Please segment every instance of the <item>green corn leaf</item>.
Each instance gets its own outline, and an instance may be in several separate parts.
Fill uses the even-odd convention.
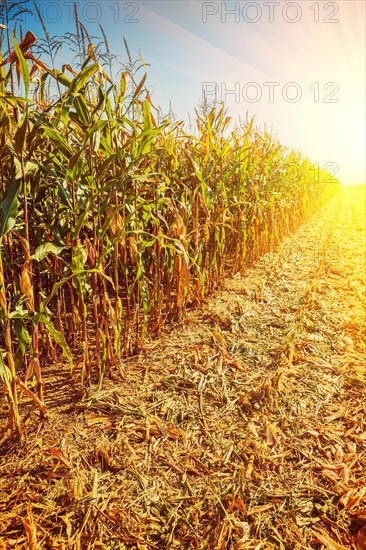
[[[90,138],[91,135],[102,130],[108,123],[108,121],[106,120],[100,120],[96,122],[95,122],[92,127],[88,129],[85,135],[85,141]]]
[[[49,72],[50,75],[63,85],[69,88],[72,82],[63,72],[55,69]]]
[[[69,93],[75,94],[80,90],[93,74],[94,74],[99,70],[99,66],[98,64],[94,64],[88,67],[87,67],[80,72],[74,79],[71,83],[69,91],[71,92]]]
[[[19,103],[21,104],[25,102],[25,103],[30,104],[34,104],[34,101],[25,97],[9,95],[7,94],[5,95],[0,95],[0,99],[10,104],[11,106],[16,107]]]
[[[71,148],[68,144],[64,137],[55,129],[51,128],[46,128],[45,127],[44,132],[58,148],[60,148],[63,153],[68,157],[72,156],[73,152]]]
[[[27,97],[28,95],[30,78],[29,80],[29,71],[27,63],[19,46],[17,42],[15,33],[14,31],[13,37],[14,49],[18,58],[20,67],[20,72],[25,86],[26,96]]]
[[[19,309],[18,308],[13,311],[9,313],[9,319],[27,319],[27,320],[31,319],[31,316],[29,310]]]
[[[77,217],[75,226],[73,229],[72,234],[72,238],[77,238],[79,235],[80,231],[84,224],[84,222],[87,217],[89,212],[90,202],[89,200],[88,200],[84,211]]]
[[[14,331],[16,335],[19,346],[20,351],[22,356],[24,356],[25,351],[27,347],[32,343],[32,340],[28,330],[27,329],[24,322],[21,318],[17,318],[14,322]]]
[[[3,352],[1,348],[0,349],[0,378],[3,382],[5,385],[7,389],[8,395],[13,404],[15,404],[14,403],[11,386],[11,374],[3,359]]]
[[[61,332],[56,329],[53,323],[49,318],[43,314],[39,316],[39,321],[43,323],[46,327],[49,333],[56,343],[60,346],[62,350],[64,355],[68,361],[71,369],[73,369],[73,361],[71,352],[69,347],[64,336]]]
[[[145,130],[150,130],[153,128],[153,124],[151,112],[150,104],[146,99],[143,104],[143,110],[144,126]]]
[[[18,200],[17,196],[19,191],[21,187],[21,179],[13,179],[10,186],[8,193],[4,201],[2,202],[0,210],[0,237],[1,237],[10,231],[14,226],[16,222],[16,218],[18,207]]]
[[[127,87],[128,76],[129,76],[127,71],[121,73],[119,90],[118,97],[118,105],[121,105],[124,99]]]
[[[90,121],[90,116],[88,106],[85,100],[81,95],[77,95],[74,99],[74,106],[77,111],[70,111],[69,115],[72,120],[82,127],[86,127],[90,125],[91,119]]]
[[[92,118],[96,112],[102,108],[105,102],[107,102],[107,96],[109,92],[113,87],[112,85],[106,93],[99,87],[98,90],[98,101],[93,110],[91,114]]]
[[[104,153],[108,155],[108,157],[110,157],[114,155],[114,152],[110,145],[110,142],[103,136],[101,136],[101,143]]]
[[[36,261],[39,262],[43,260],[44,258],[50,254],[56,255],[57,256],[63,251],[65,247],[56,246],[56,245],[51,242],[46,242],[48,243],[44,243],[37,247],[34,253],[31,257],[31,259]]]
[[[62,204],[71,210],[72,208],[71,198],[69,193],[64,187],[60,181],[56,180],[55,185],[58,191],[58,194],[60,198]]]

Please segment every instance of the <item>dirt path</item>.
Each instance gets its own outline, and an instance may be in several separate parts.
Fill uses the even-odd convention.
[[[106,381],[105,387],[71,409],[69,403],[48,404],[51,409],[50,419],[20,445],[5,448],[0,457],[0,548],[29,548],[27,540],[37,537],[39,548],[76,549],[295,549],[366,549],[365,287],[365,190],[346,190],[277,251],[266,256],[242,278],[227,280],[225,289],[214,295],[202,309],[189,312],[183,323],[167,329],[158,341],[147,343],[146,352],[124,364],[119,382]]]

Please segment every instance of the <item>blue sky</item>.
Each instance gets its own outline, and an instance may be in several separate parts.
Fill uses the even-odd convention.
[[[290,2],[284,0],[270,1],[211,1],[169,0],[127,1],[105,0],[98,2],[79,0],[78,4],[79,16],[91,34],[100,35],[98,24],[102,23],[113,52],[119,55],[122,62],[127,61],[122,36],[127,40],[133,59],[137,59],[140,52],[149,69],[148,82],[153,101],[167,114],[170,103],[178,119],[188,120],[188,112],[194,119],[194,109],[201,101],[205,89],[208,99],[224,100],[234,121],[254,115],[258,126],[265,126],[285,144],[301,151],[321,166],[327,165],[344,184],[365,182],[365,3],[361,0],[342,0],[337,2],[305,0]],[[40,0],[39,5],[51,35],[73,32],[72,2]],[[24,31],[31,30],[39,37],[43,34],[34,16],[28,15],[23,25]],[[59,61],[69,61],[65,50]]]

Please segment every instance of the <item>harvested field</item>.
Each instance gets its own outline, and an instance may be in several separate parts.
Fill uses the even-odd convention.
[[[227,279],[222,290],[213,294],[204,306],[189,311],[180,323],[164,327],[158,339],[148,339],[142,352],[126,361],[102,386],[86,390],[70,380],[68,365],[59,362],[47,366],[45,396],[49,416],[41,422],[35,409],[28,416],[23,441],[2,437],[0,464],[0,548],[65,549],[295,549],[365,550],[366,546],[365,293],[365,187],[345,188],[282,245],[256,262],[246,273]]]

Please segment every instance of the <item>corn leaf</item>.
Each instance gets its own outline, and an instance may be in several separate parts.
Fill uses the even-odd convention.
[[[29,71],[27,63],[19,46],[16,39],[15,30],[13,36],[14,47],[20,66],[20,70],[22,78],[24,83],[26,95],[26,98],[28,95],[30,78],[29,80]]]
[[[0,210],[0,237],[1,237],[10,231],[14,226],[16,222],[16,218],[18,207],[18,200],[17,196],[19,191],[21,187],[21,179],[13,179],[10,186],[8,193],[4,201],[2,202]]]
[[[54,325],[50,318],[49,318],[43,314],[39,315],[39,321],[43,323],[46,327],[50,335],[54,340],[61,348],[65,357],[68,361],[71,369],[73,368],[73,360],[71,352],[69,347],[64,336],[64,334],[57,330]]]
[[[43,260],[44,258],[50,254],[56,255],[57,256],[63,251],[65,247],[56,246],[56,245],[51,242],[46,242],[48,243],[44,243],[37,247],[34,253],[31,257],[31,259],[36,261],[39,262]]]
[[[83,69],[75,78],[71,83],[69,89],[70,93],[75,94],[78,92],[91,77],[91,76],[97,72],[99,68],[99,64],[94,64],[90,66]]]
[[[11,374],[3,359],[3,352],[1,348],[0,349],[0,379],[5,385],[7,389],[8,395],[13,404],[14,404],[13,396],[12,392],[11,383]]]

